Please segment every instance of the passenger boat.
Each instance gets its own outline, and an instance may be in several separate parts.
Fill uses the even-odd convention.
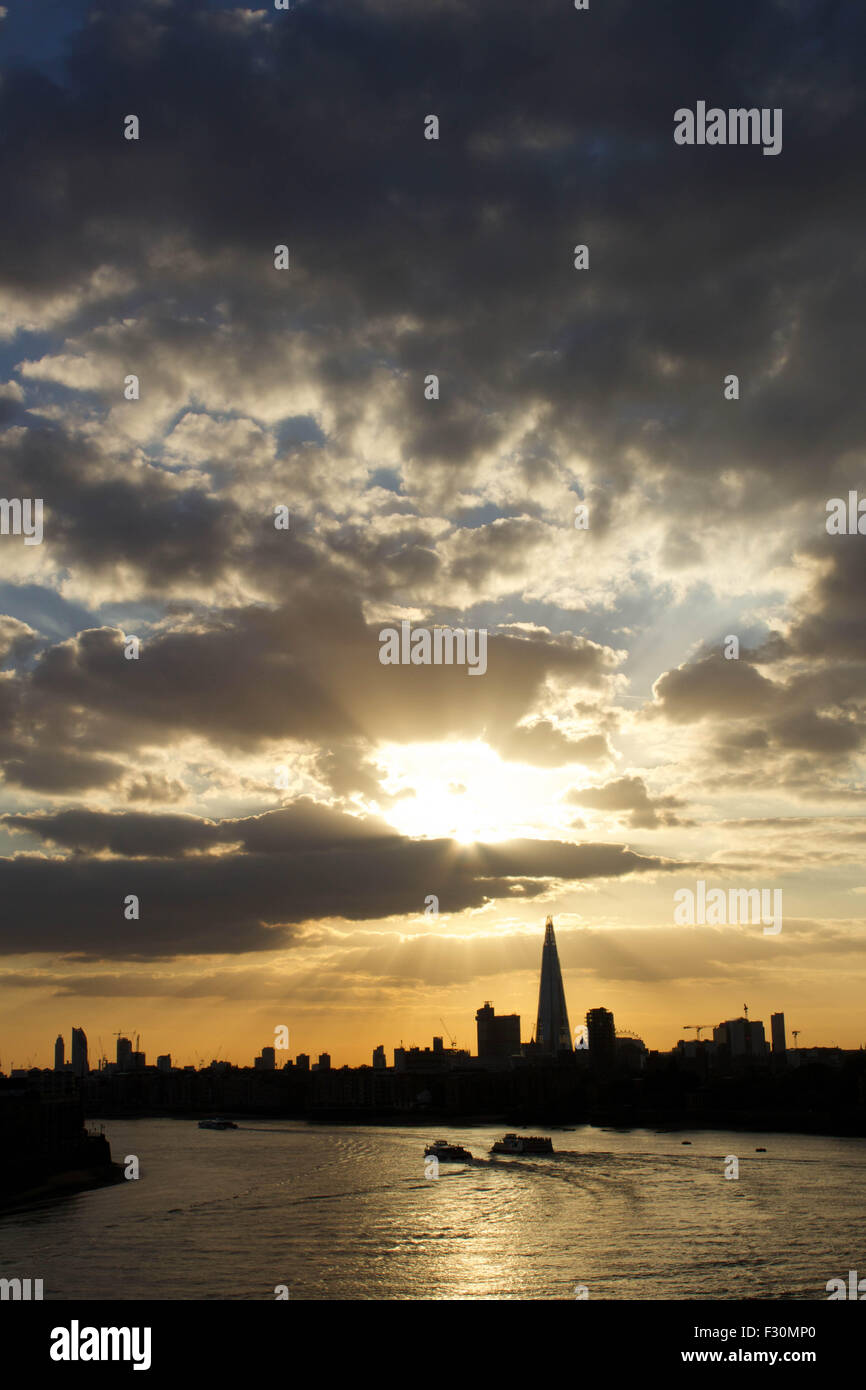
[[[460,1146],[440,1138],[424,1148],[425,1157],[436,1157],[439,1161],[454,1162],[473,1162],[473,1156],[471,1152]]]
[[[553,1154],[554,1150],[551,1139],[547,1137],[533,1136],[519,1136],[513,1133],[508,1133],[501,1140],[497,1140],[493,1145],[490,1152],[516,1155]]]
[[[202,1129],[225,1130],[238,1128],[237,1124],[229,1120],[216,1117],[216,1118],[202,1120],[198,1122],[198,1127]]]

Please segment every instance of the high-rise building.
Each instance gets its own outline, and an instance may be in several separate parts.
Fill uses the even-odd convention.
[[[770,1021],[771,1025],[772,1053],[782,1059],[786,1058],[786,1034],[784,1013],[778,1012],[771,1015]]]
[[[254,1059],[254,1069],[271,1071],[275,1070],[275,1048],[271,1046],[264,1046],[262,1050],[261,1054]]]
[[[728,1020],[714,1028],[713,1038],[716,1043],[727,1049],[727,1055],[730,1059],[747,1058],[765,1062],[769,1049],[765,1039],[763,1022],[744,1018]]]
[[[157,1070],[160,1072],[171,1072],[171,1054],[164,1054],[162,1055],[158,1055],[156,1061]]]
[[[323,1053],[319,1055],[317,1063],[314,1065],[316,1070],[323,1071],[329,1071],[331,1068],[331,1054]]]
[[[617,1067],[631,1073],[642,1073],[647,1066],[648,1050],[642,1039],[632,1034],[621,1036],[615,1036],[615,1056]]]
[[[536,1033],[536,1043],[542,1052],[553,1055],[561,1051],[572,1051],[573,1047],[562,978],[552,918],[547,917],[543,947]]]
[[[477,1054],[480,1059],[506,1058],[520,1054],[520,1016],[514,1015],[496,1016],[495,1010],[488,1000],[476,1013],[477,1035]]]
[[[116,1045],[116,1061],[118,1072],[127,1072],[132,1070],[132,1055],[133,1051],[131,1039],[123,1037],[118,1037]]]
[[[387,1067],[385,1048],[384,1045],[378,1045],[373,1052],[372,1064],[375,1069],[386,1069]]]
[[[608,1009],[599,1007],[589,1010],[586,1015],[587,1036],[590,1065],[595,1069],[611,1067],[616,1058],[616,1040],[614,1016]]]
[[[87,1039],[83,1029],[73,1028],[72,1033],[71,1056],[73,1074],[78,1077],[85,1077],[88,1073]]]
[[[54,1072],[63,1072],[65,1063],[65,1045],[63,1035],[58,1035],[55,1042],[54,1053]]]
[[[300,1071],[307,1072],[310,1070],[310,1056],[307,1054],[298,1054],[295,1061],[296,1068]]]

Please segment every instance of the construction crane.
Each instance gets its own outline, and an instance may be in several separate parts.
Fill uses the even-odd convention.
[[[684,1031],[696,1030],[696,1040],[698,1041],[702,1040],[700,1036],[702,1031],[713,1026],[711,1025],[682,1025]]]
[[[446,1036],[448,1036],[452,1049],[456,1049],[456,1037],[451,1034],[443,1018],[440,1015],[440,1022],[442,1023]]]
[[[748,1019],[748,1005],[744,1003],[743,1007],[744,1011],[744,1016],[747,1021]]]
[[[795,1050],[798,1050],[798,1046],[797,1041],[799,1034],[801,1030],[792,1030],[793,1035],[795,1042]]]

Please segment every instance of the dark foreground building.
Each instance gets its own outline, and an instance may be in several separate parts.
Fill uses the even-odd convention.
[[[109,1144],[104,1135],[90,1135],[85,1129],[83,1095],[73,1076],[48,1072],[25,1078],[0,1079],[0,1206],[14,1200],[21,1193],[42,1189],[79,1188],[117,1180],[122,1174],[120,1166],[112,1162]],[[55,1076],[67,1085],[46,1084],[45,1077],[54,1080]]]
[[[488,1000],[476,1013],[477,1035],[477,1055],[480,1060],[503,1059],[519,1055],[521,1050],[520,1033],[520,1015],[497,1015],[493,1007]]]

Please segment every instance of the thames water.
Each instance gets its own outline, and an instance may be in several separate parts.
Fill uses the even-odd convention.
[[[44,1279],[44,1299],[274,1300],[280,1287],[291,1300],[549,1299],[827,1299],[826,1282],[856,1269],[866,1277],[866,1140],[718,1131],[611,1130],[589,1127],[550,1130],[555,1156],[493,1158],[488,1150],[503,1131],[489,1126],[438,1128],[332,1125],[249,1119],[232,1131],[199,1130],[196,1120],[167,1118],[104,1122],[115,1160],[138,1157],[139,1179],[34,1205],[0,1218],[0,1273]],[[425,1176],[424,1145],[442,1136],[474,1154],[474,1164],[440,1164],[438,1178]]]

